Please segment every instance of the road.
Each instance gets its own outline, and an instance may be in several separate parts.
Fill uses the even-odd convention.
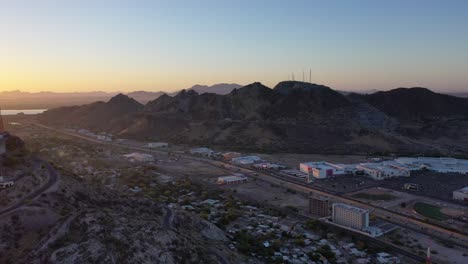
[[[304,193],[308,195],[312,192],[316,194],[329,197],[336,202],[341,202],[367,209],[374,215],[387,221],[402,227],[410,229],[427,235],[445,240],[449,240],[462,247],[468,248],[468,237],[463,234],[449,230],[443,227],[424,222],[416,218],[361,202],[357,200],[334,193],[305,183],[301,183],[287,178],[272,174],[262,173],[220,161],[180,154],[180,156],[186,159],[207,163],[217,167],[221,167],[227,169],[237,172],[241,172],[251,177]],[[95,143],[100,144],[152,153],[167,155],[168,151],[157,150],[140,147],[101,141],[74,133],[69,132],[57,129],[36,123],[30,123],[39,127]]]
[[[25,196],[25,197],[15,204],[0,211],[0,217],[5,215],[23,206],[29,201],[36,199],[39,196],[46,191],[56,183],[59,177],[57,172],[56,171],[49,163],[43,161],[39,161],[37,158],[36,162],[42,162],[48,170],[49,176],[47,183],[46,183],[37,189]]]

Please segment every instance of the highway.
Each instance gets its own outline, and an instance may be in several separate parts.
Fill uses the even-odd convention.
[[[211,165],[231,170],[237,172],[241,172],[253,178],[255,178],[303,193],[308,195],[312,192],[319,195],[326,196],[332,199],[336,202],[340,202],[367,209],[374,215],[387,221],[402,227],[434,237],[445,240],[449,240],[462,247],[468,248],[468,237],[462,233],[454,232],[445,228],[421,221],[421,220],[386,209],[367,204],[360,201],[337,194],[305,183],[301,183],[291,179],[273,174],[262,173],[228,163],[220,161],[182,154],[177,154],[183,158],[211,164]],[[57,129],[33,122],[32,124],[42,128],[54,131],[63,134],[100,144],[152,153],[163,154],[167,155],[168,151],[150,149],[142,147],[101,141],[81,135]]]

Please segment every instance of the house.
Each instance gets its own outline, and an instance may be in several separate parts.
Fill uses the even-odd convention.
[[[162,142],[150,142],[152,143],[148,143],[147,146],[149,148],[166,148],[168,147],[168,143]]]
[[[0,176],[0,189],[4,189],[10,187],[12,187],[14,185],[14,181],[5,181],[5,180],[3,176]]]
[[[241,153],[235,152],[228,152],[223,154],[222,155],[224,160],[228,160],[229,161],[233,159],[234,158],[236,158],[241,157]]]
[[[218,177],[217,184],[231,184],[242,183],[247,182],[248,178],[245,176],[241,174],[237,175],[234,175]]]
[[[132,162],[152,162],[154,161],[154,157],[153,156],[149,154],[137,153],[130,153],[132,154],[123,155]]]
[[[189,150],[189,153],[193,155],[195,155],[207,157],[211,157],[214,153],[214,151],[210,149],[205,147],[200,147],[202,148],[196,148]]]

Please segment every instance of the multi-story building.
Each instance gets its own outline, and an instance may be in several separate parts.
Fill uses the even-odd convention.
[[[332,219],[334,223],[347,227],[359,230],[363,230],[369,226],[369,211],[364,209],[345,204],[339,203],[334,203],[332,207]]]
[[[309,198],[309,213],[315,216],[321,217],[325,217],[330,216],[331,212],[330,211],[331,208],[329,199],[325,197],[319,196],[315,196],[311,195]]]

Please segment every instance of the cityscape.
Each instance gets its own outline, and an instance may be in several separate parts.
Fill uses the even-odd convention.
[[[184,263],[387,264],[405,263],[468,264],[468,80],[463,69],[467,69],[468,40],[466,30],[468,5],[463,2],[393,2],[329,3],[299,0],[288,3],[282,1],[222,2],[203,1],[80,2],[29,1],[0,4],[0,33],[14,45],[0,45],[0,54],[6,56],[0,67],[4,73],[0,78],[0,263]]]

